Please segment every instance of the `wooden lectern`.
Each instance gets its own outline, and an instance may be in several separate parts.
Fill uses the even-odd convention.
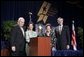
[[[29,49],[30,55],[31,56],[51,56],[51,44],[50,46],[51,42],[51,38],[49,37],[39,37],[35,38],[31,38],[30,41],[30,45],[29,43],[30,47],[30,51]]]
[[[9,56],[10,54],[10,50],[6,48],[2,49],[1,50],[1,56]]]

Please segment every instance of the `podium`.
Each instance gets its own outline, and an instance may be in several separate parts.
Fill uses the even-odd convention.
[[[51,42],[51,38],[49,37],[37,37],[35,38],[31,38],[30,41],[30,45],[29,43],[30,48],[29,53],[30,51],[30,56],[51,56],[51,44],[50,46]]]
[[[1,49],[1,56],[9,56],[10,54],[10,53],[9,49],[5,48],[6,49]]]

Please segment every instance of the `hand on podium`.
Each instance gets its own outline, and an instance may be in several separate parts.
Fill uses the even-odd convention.
[[[71,46],[67,45],[67,49],[71,48],[69,47]]]

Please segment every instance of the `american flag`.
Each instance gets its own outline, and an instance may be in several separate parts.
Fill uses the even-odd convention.
[[[71,43],[73,47],[73,50],[77,50],[76,46],[77,46],[76,40],[76,36],[74,24],[74,21],[72,21],[72,38]]]

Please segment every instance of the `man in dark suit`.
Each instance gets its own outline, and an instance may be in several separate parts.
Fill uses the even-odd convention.
[[[11,55],[14,56],[25,56],[26,55],[25,50],[25,45],[26,41],[24,36],[25,36],[23,27],[25,20],[23,17],[19,17],[21,18],[18,18],[18,21],[16,26],[12,29],[11,34],[10,45],[11,43],[11,52],[12,50]]]
[[[65,50],[70,48],[70,40],[69,27],[68,26],[64,26],[63,23],[63,18],[59,17],[57,20],[58,24],[59,24],[55,29],[55,34],[57,39],[56,44],[56,49],[59,50]]]

